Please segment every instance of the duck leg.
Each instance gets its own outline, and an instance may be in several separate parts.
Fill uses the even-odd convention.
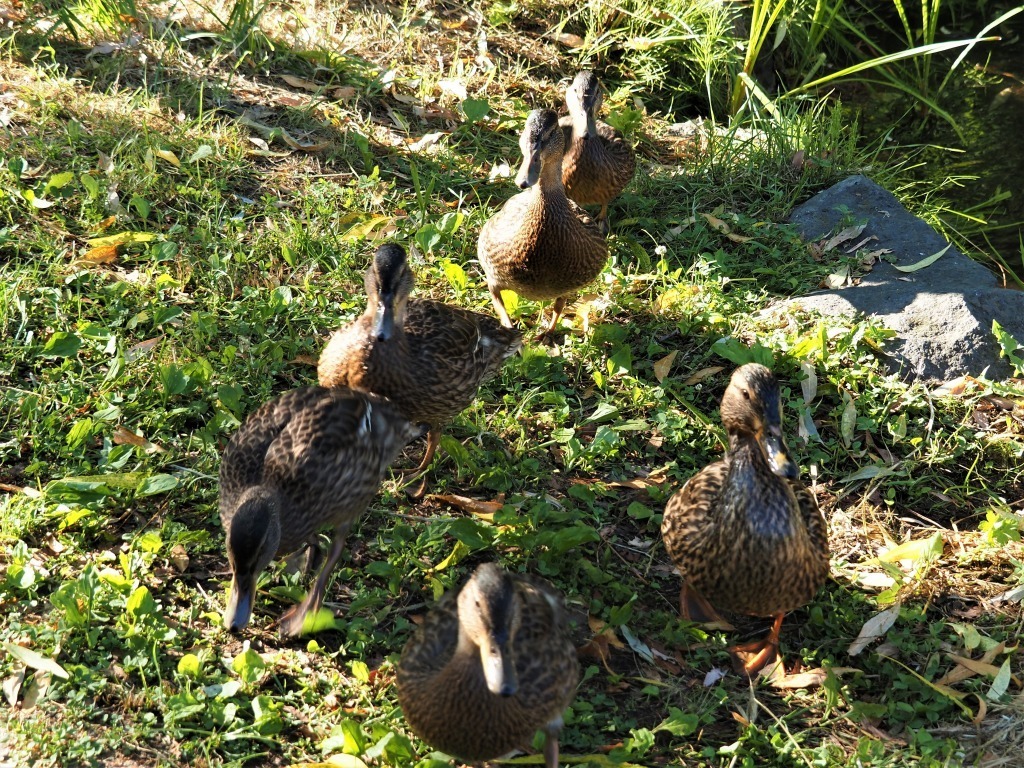
[[[558,768],[559,764],[559,735],[563,725],[563,719],[560,717],[555,720],[547,724],[543,729],[545,736],[544,752],[545,764],[545,768]]]
[[[499,288],[488,286],[491,297],[496,311],[503,326],[512,328],[513,324],[506,309]]]
[[[606,238],[610,232],[610,224],[608,220],[608,203],[604,203],[598,216],[597,220],[601,233]]]
[[[780,613],[776,615],[768,635],[765,639],[732,646],[729,649],[736,671],[745,674],[749,677],[754,677],[767,665],[773,662],[778,655],[780,631],[784,615]]]
[[[427,444],[424,457],[418,466],[410,470],[405,470],[400,473],[407,482],[411,484],[416,479],[422,477],[420,484],[414,489],[405,491],[411,499],[418,499],[422,497],[425,491],[427,482],[426,472],[438,448],[442,432],[442,427],[438,425],[432,425],[427,435]]]
[[[330,551],[316,580],[310,591],[302,602],[285,613],[280,620],[280,630],[282,635],[288,637],[296,637],[301,634],[306,616],[310,610],[317,611],[321,606],[327,583],[342,553],[351,523],[351,521],[340,524],[335,530]]]
[[[537,340],[541,340],[545,338],[556,330],[558,322],[561,316],[567,302],[565,297],[560,296],[556,298],[552,305],[552,316],[550,320],[546,325],[543,331],[537,336]]]

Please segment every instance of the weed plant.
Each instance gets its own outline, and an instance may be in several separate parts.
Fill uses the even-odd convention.
[[[377,241],[416,244],[417,294],[490,311],[474,248],[481,223],[511,194],[519,131],[529,107],[558,102],[557,82],[577,64],[522,19],[542,10],[494,3],[480,16],[446,4],[325,8],[316,27],[294,9],[250,6],[260,18],[227,33],[205,9],[185,3],[160,32],[111,51],[17,26],[4,40],[0,100],[0,489],[1,741],[14,764],[105,765],[446,765],[407,730],[394,697],[394,665],[419,613],[485,559],[544,575],[564,591],[574,614],[584,676],[562,739],[566,765],[939,766],[1019,754],[1021,661],[1016,647],[1024,572],[1019,526],[1023,440],[1019,386],[977,381],[937,391],[887,374],[879,353],[892,334],[869,319],[832,320],[774,310],[779,300],[812,291],[838,264],[816,259],[782,219],[794,204],[854,170],[889,179],[881,154],[857,149],[857,132],[839,106],[782,107],[752,125],[680,138],[632,97],[647,96],[636,84],[611,89],[610,116],[639,145],[642,172],[612,208],[611,260],[552,348],[531,343],[447,430],[431,473],[436,491],[495,503],[482,515],[431,496],[413,505],[390,480],[351,537],[326,602],[338,615],[334,627],[298,642],[280,643],[271,621],[303,593],[303,581],[277,565],[265,576],[253,627],[236,638],[219,626],[228,578],[216,508],[219,452],[246,415],[277,392],[314,382],[314,362],[328,333],[363,309],[361,274]],[[678,583],[657,533],[665,499],[724,448],[716,409],[732,367],[752,359],[770,363],[780,378],[791,447],[830,522],[833,576],[817,598],[787,621],[782,644],[788,664],[811,675],[794,689],[749,684],[726,671],[732,633],[708,631],[677,616]],[[887,611],[892,626],[857,656],[847,651],[866,621]],[[539,305],[522,300],[507,307],[521,324],[535,325]],[[253,57],[237,46],[258,28],[272,42]]]

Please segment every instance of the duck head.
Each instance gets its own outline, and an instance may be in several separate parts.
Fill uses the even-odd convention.
[[[228,559],[232,572],[232,580],[230,594],[223,617],[225,628],[233,632],[243,629],[249,623],[259,575],[276,555],[280,539],[280,502],[278,494],[262,486],[255,486],[246,490],[241,497],[229,524],[226,538]]]
[[[414,284],[414,276],[408,264],[405,250],[398,244],[388,243],[377,247],[373,261],[366,273],[364,282],[368,300],[368,310],[373,316],[373,335],[379,342],[386,342],[395,335],[396,330],[403,327],[407,303]]]
[[[578,126],[580,121],[587,123],[589,129],[594,129],[596,125],[596,117],[603,103],[603,94],[600,82],[594,73],[590,71],[582,71],[577,74],[572,83],[566,90],[566,103],[571,117]]]
[[[561,171],[561,162],[564,151],[564,137],[556,114],[553,110],[540,109],[530,112],[519,141],[523,161],[516,177],[516,184],[521,189],[527,189],[537,183],[545,169],[555,168],[558,174],[551,174],[552,179],[557,176],[560,183]]]
[[[513,581],[506,572],[493,562],[480,565],[462,589],[458,598],[458,611],[460,634],[469,640],[478,650],[486,684],[492,694],[505,697],[514,695],[518,689],[513,642],[521,620],[521,605],[516,595]]]
[[[782,432],[782,419],[781,402],[778,383],[773,373],[765,366],[753,362],[739,367],[733,374],[722,400],[721,409],[722,423],[730,436],[730,446],[743,439],[753,439],[763,453],[772,471],[778,476],[794,479],[799,476],[799,467],[791,460]]]

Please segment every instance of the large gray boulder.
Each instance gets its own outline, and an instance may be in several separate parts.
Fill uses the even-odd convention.
[[[864,176],[852,176],[821,193],[794,210],[790,219],[808,240],[817,240],[849,223],[868,223],[859,239],[873,235],[878,238],[869,248],[888,248],[893,252],[880,262],[855,285],[834,290],[827,290],[790,300],[788,305],[835,316],[854,317],[858,312],[875,318],[898,334],[889,344],[889,368],[907,379],[947,381],[962,375],[985,375],[991,379],[1005,378],[1013,373],[991,331],[993,318],[1024,344],[1024,293],[1000,287],[995,274],[951,247],[931,265],[906,274],[893,266],[911,266],[947,247],[947,241],[923,221],[909,213],[893,195]]]

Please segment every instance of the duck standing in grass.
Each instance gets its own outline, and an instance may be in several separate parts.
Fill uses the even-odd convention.
[[[426,617],[404,648],[397,670],[398,696],[406,719],[413,731],[431,746],[460,759],[473,762],[494,759],[530,743],[537,729],[545,733],[544,757],[547,768],[558,767],[558,739],[563,713],[574,697],[580,674],[575,650],[568,634],[562,595],[543,579],[507,572],[494,563],[481,564],[459,592],[449,591]]]
[[[594,280],[602,270],[608,258],[608,246],[601,228],[579,205],[568,198],[562,179],[563,132],[552,110],[534,110],[529,115],[519,142],[523,160],[515,181],[524,191],[512,197],[482,227],[478,242],[478,255],[496,311],[504,326],[513,327],[501,296],[501,290],[511,290],[530,300],[554,300],[553,315],[544,332],[554,331],[568,297]]]
[[[810,491],[798,481],[799,467],[789,458],[781,427],[782,417],[778,381],[767,367],[751,363],[735,370],[721,402],[721,419],[729,437],[729,450],[725,458],[704,468],[666,503],[661,532],[669,555],[684,579],[680,600],[683,617],[701,622],[718,619],[715,608],[746,615],[771,617],[775,620],[766,640],[730,647],[737,664],[751,677],[776,657],[783,615],[810,602],[824,582],[830,569],[826,524]]]
[[[249,624],[259,573],[276,557],[316,545],[317,532],[326,527],[333,528],[332,548],[308,596],[281,619],[281,632],[286,636],[300,635],[307,612],[319,610],[330,575],[340,556],[348,530],[374,497],[385,470],[407,443],[424,432],[404,418],[393,405],[379,397],[343,389],[310,387],[289,391],[254,411],[232,438],[224,452],[220,468],[220,519],[225,529],[228,560],[232,571],[231,592],[223,618],[226,629],[237,632]]]
[[[520,331],[504,327],[492,317],[428,299],[409,299],[415,281],[403,248],[395,243],[380,245],[364,278],[368,304],[363,314],[347,326],[334,333],[319,358],[318,379],[323,387],[344,386],[385,396],[410,420],[430,424],[426,453],[412,474],[425,472],[439,444],[443,426],[472,402],[480,385],[498,373],[504,361],[521,347],[522,337]],[[423,495],[425,479],[412,495]]]
[[[601,204],[601,209],[597,221],[607,230],[608,204],[619,195],[635,174],[636,160],[633,150],[616,129],[597,119],[603,100],[601,84],[593,71],[581,71],[565,93],[569,114],[560,120],[564,135],[565,149],[562,166],[562,177],[567,196],[581,205]]]

